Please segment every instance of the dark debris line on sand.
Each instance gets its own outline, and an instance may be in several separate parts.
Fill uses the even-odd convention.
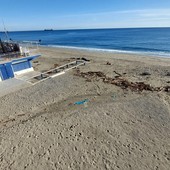
[[[120,74],[114,78],[107,77],[103,72],[99,71],[93,72],[94,71],[84,72],[80,72],[80,70],[77,70],[76,74],[74,75],[79,76],[84,78],[88,81],[90,81],[94,79],[100,78],[105,83],[112,84],[118,86],[123,89],[130,89],[132,91],[142,92],[143,90],[150,91],[157,91],[157,92],[161,91],[170,92],[170,86],[158,87],[153,87],[149,84],[145,84],[144,82],[131,82],[122,77],[122,75]]]

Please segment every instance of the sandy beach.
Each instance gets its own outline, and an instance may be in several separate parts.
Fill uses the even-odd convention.
[[[45,72],[50,69],[83,57],[91,61],[84,66],[80,66],[79,69],[74,69],[60,76],[46,80],[38,84],[20,89],[4,96],[0,97],[0,169],[3,170],[56,170],[87,170],[166,170],[170,169],[170,91],[151,91],[147,90],[139,91],[134,91],[128,88],[124,89],[113,84],[103,82],[100,77],[90,77],[90,80],[77,75],[77,70],[84,73],[89,72],[101,72],[106,76],[113,79],[118,75],[130,82],[143,82],[152,86],[153,88],[170,86],[170,59],[132,54],[115,53],[58,48],[47,48],[43,47],[39,49],[42,56],[36,60],[33,64],[35,71]],[[76,105],[75,102],[82,101],[87,99],[87,103],[80,105]]]

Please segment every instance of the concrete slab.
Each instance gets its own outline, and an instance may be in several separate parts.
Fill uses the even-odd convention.
[[[31,78],[41,74],[40,72],[35,71],[32,71],[18,75],[14,76],[18,79],[23,80],[25,81]]]
[[[14,78],[10,79],[0,82],[0,97],[11,93],[23,88],[31,86],[31,84],[25,81]]]

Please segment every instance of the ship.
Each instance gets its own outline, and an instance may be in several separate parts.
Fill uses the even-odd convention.
[[[44,29],[44,31],[53,31],[53,29]]]

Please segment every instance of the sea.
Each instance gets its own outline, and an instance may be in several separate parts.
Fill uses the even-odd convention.
[[[80,49],[94,51],[104,51],[112,53],[126,53],[139,54],[151,56],[166,57],[170,58],[170,28],[120,28],[120,29],[117,28],[113,29],[92,29],[70,30],[51,30],[29,31],[18,31],[14,32],[8,31],[8,37],[15,41],[40,41],[40,46],[46,46],[56,48],[60,47],[61,48],[67,48]],[[2,39],[6,39],[5,33],[1,32],[0,37]]]

